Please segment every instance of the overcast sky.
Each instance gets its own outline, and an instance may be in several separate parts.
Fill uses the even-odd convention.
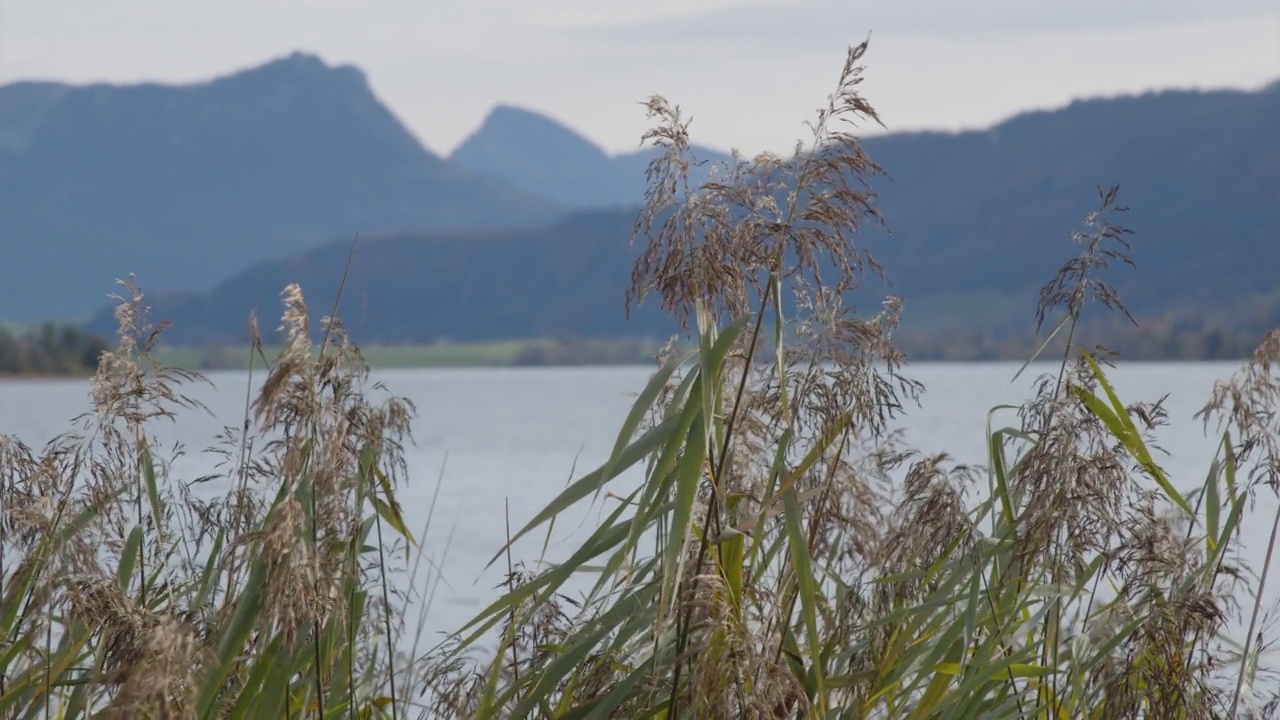
[[[1079,98],[1164,88],[1221,87],[1256,88],[1280,77],[1280,0],[692,0],[93,0],[0,0],[0,83],[20,79],[54,79],[75,82],[190,81],[207,79],[301,50],[362,68],[379,95],[432,150],[446,154],[471,132],[495,103],[512,104],[551,114],[613,151],[633,149],[646,124],[639,102],[656,91],[680,104],[692,115],[695,139],[719,148],[786,150],[804,133],[803,124],[833,88],[847,47],[870,34],[865,93],[891,130],[982,127],[1025,109],[1051,108]]]

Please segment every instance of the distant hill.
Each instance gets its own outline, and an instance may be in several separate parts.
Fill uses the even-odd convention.
[[[624,297],[636,252],[628,244],[634,217],[633,211],[586,211],[547,227],[533,230],[383,236],[360,242],[344,289],[340,317],[356,341],[412,344],[442,340],[467,341],[566,336],[586,337],[665,336],[674,328],[651,307],[642,308],[629,323],[625,320]],[[214,344],[246,340],[249,312],[256,311],[262,331],[268,335],[277,327],[282,308],[278,294],[290,282],[300,283],[316,318],[327,314],[339,288],[351,245],[349,241],[337,241],[294,257],[262,263],[227,280],[204,294],[159,293],[146,297],[157,318],[175,321],[166,339],[175,344]],[[109,333],[115,327],[110,308],[104,307],[89,325],[94,332]]]
[[[502,105],[492,110],[478,129],[448,157],[455,165],[502,180],[512,186],[530,193],[544,195],[565,206],[576,208],[616,208],[636,205],[644,196],[646,167],[660,152],[651,147],[634,152],[610,156],[600,147],[560,122],[528,110]],[[695,146],[692,150],[697,159],[713,162],[727,159],[727,154]],[[693,176],[698,183],[704,180],[710,164],[695,169]]]
[[[1068,234],[1093,207],[1095,187],[1119,183],[1124,202],[1134,209],[1121,219],[1140,231],[1136,256],[1146,281],[1134,287],[1134,303],[1155,307],[1172,297],[1189,302],[1214,302],[1216,291],[1267,293],[1276,282],[1269,274],[1253,272],[1256,263],[1280,258],[1280,111],[1280,82],[1258,91],[1165,91],[1125,97],[1077,101],[1059,110],[1024,113],[982,132],[891,133],[866,139],[866,150],[888,173],[875,183],[892,240],[872,231],[867,239],[888,266],[900,292],[923,299],[944,322],[957,305],[1007,307],[1014,298],[1020,308],[1069,253]],[[638,205],[643,195],[643,165],[653,152],[610,158],[599,148],[552,119],[519,109],[497,108],[479,131],[453,154],[454,161],[522,188],[541,188],[574,207]],[[725,156],[704,150],[698,155],[716,161]],[[1217,278],[1233,276],[1230,286],[1220,289]]]
[[[88,313],[114,291],[114,279],[135,272],[155,289],[200,291],[262,260],[294,254],[344,235],[472,228],[507,228],[545,224],[560,212],[555,203],[500,181],[461,169],[428,152],[374,96],[362,72],[350,66],[331,67],[312,55],[296,54],[207,83],[188,85],[74,86],[26,81],[0,87],[0,319],[23,321]]]
[[[1280,287],[1274,268],[1280,267],[1280,122],[1280,82],[1255,92],[1206,92],[1172,91],[1076,102],[1060,110],[1022,114],[983,132],[891,134],[866,141],[867,152],[891,175],[891,181],[879,183],[880,206],[894,235],[881,254],[905,296],[1030,296],[1072,252],[1067,235],[1095,205],[1094,187],[1120,183],[1122,202],[1133,209],[1116,220],[1133,228],[1138,273],[1126,278],[1129,302],[1144,312],[1156,313],[1172,304],[1213,306],[1250,293],[1269,293]]]
[[[1023,332],[1033,315],[1035,291],[1075,249],[1068,236],[1095,205],[1097,185],[1122,184],[1122,201],[1134,209],[1119,220],[1139,232],[1133,239],[1139,271],[1115,276],[1138,316],[1167,316],[1170,311],[1220,315],[1228,322],[1278,322],[1280,298],[1280,133],[1279,83],[1258,92],[1168,92],[1076,103],[1057,111],[1028,113],[981,132],[892,134],[867,140],[867,150],[890,175],[875,182],[891,232],[869,231],[861,240],[883,261],[907,307],[907,322],[914,327],[1011,327]],[[359,340],[414,343],[430,339],[479,340],[560,335],[602,336],[661,334],[670,326],[650,308],[624,324],[622,302],[634,253],[628,244],[635,210],[586,211],[549,228],[500,232],[404,234],[366,241],[359,247],[343,315]],[[277,293],[287,282],[300,282],[313,301],[331,298],[346,258],[348,243],[340,241],[320,249],[257,266],[222,283],[212,293],[155,299],[158,314],[178,322],[178,340],[214,340],[241,336],[248,310],[256,304],[267,329],[278,315]],[[591,180],[590,167],[601,167],[590,153],[580,153],[582,177]],[[102,312],[94,327],[109,330],[109,314]]]

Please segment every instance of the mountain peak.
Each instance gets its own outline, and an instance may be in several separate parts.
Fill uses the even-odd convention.
[[[340,91],[367,94],[372,92],[366,76],[363,71],[353,65],[330,65],[317,55],[301,51],[295,51],[289,54],[214,80],[199,86],[232,86],[243,88],[273,89],[283,87],[333,88]]]
[[[450,154],[449,160],[459,166],[480,174],[511,179],[514,186],[531,193],[543,193],[559,202],[578,207],[607,204],[613,199],[602,195],[600,178],[611,173],[611,160],[603,149],[567,126],[547,116],[528,109],[502,104],[493,108],[477,130]]]
[[[274,61],[269,61],[266,65],[272,65],[287,66],[302,69],[328,69],[328,65],[318,55],[299,50],[295,50],[287,55]]]
[[[613,156],[571,128],[543,114],[508,104],[499,104],[490,111],[479,128],[450,155],[450,161],[473,172],[498,178],[524,191],[549,197],[562,205],[579,208],[627,207],[642,203],[646,186],[645,169],[658,150],[651,147],[634,152]],[[715,161],[726,159],[724,154],[698,147],[694,149],[699,158]],[[695,184],[705,178],[710,167],[693,169]]]
[[[317,76],[337,74],[354,74],[363,77],[363,71],[352,65],[331,65],[318,55],[299,50],[295,50],[287,55],[273,59],[229,77],[235,77],[239,74],[259,72],[281,75],[308,76]]]
[[[566,125],[536,111],[500,103],[488,113],[478,130],[466,139],[452,154],[450,159],[465,165],[496,153],[527,152],[533,147],[542,159],[573,163],[603,163],[609,159],[604,150]]]
[[[504,128],[525,126],[538,128],[550,132],[556,132],[580,138],[589,143],[581,134],[571,128],[566,124],[553,118],[548,115],[526,107],[503,103],[499,103],[490,110],[482,124],[482,128]]]

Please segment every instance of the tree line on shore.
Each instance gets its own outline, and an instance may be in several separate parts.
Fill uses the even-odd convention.
[[[43,375],[66,376],[86,375],[93,372],[97,367],[100,355],[109,348],[108,343],[102,338],[70,323],[62,324],[47,322],[16,332],[9,328],[0,327],[0,375]]]

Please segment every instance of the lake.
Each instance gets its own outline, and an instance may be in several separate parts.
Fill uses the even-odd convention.
[[[410,528],[419,534],[432,510],[432,499],[440,479],[430,530],[421,538],[428,557],[442,574],[428,618],[427,632],[432,635],[459,627],[496,596],[506,561],[480,572],[505,540],[504,502],[509,502],[513,530],[522,525],[568,482],[606,460],[635,393],[645,386],[651,367],[611,368],[392,370],[375,372],[372,378],[417,404],[414,445],[406,450],[411,482],[400,494]],[[1034,368],[1011,385],[1018,363],[913,364],[906,374],[926,384],[921,408],[912,407],[902,423],[908,443],[925,453],[948,451],[958,462],[979,463],[983,460],[985,415],[992,406],[1027,399],[1036,375],[1050,368]],[[1159,444],[1172,454],[1159,460],[1181,491],[1201,486],[1217,445],[1192,417],[1207,398],[1215,380],[1227,378],[1239,366],[1235,363],[1123,364],[1110,375],[1123,401],[1155,400],[1167,393],[1170,424],[1158,433]],[[89,408],[87,380],[0,382],[0,433],[13,435],[37,447],[68,428],[66,421]],[[187,480],[213,472],[210,459],[199,455],[227,425],[241,424],[248,375],[232,372],[208,375],[214,386],[192,386],[193,393],[212,413],[188,412],[176,426],[160,427],[162,440],[180,442],[190,452],[174,464],[175,478]],[[1263,494],[1246,528],[1246,558],[1253,568],[1261,568],[1270,529],[1271,499]],[[554,559],[612,505],[596,504],[560,521],[549,555]],[[517,546],[517,559],[535,560],[543,543],[541,535]],[[638,480],[634,472],[621,481],[628,485]],[[1009,412],[1004,422],[1017,422]]]

